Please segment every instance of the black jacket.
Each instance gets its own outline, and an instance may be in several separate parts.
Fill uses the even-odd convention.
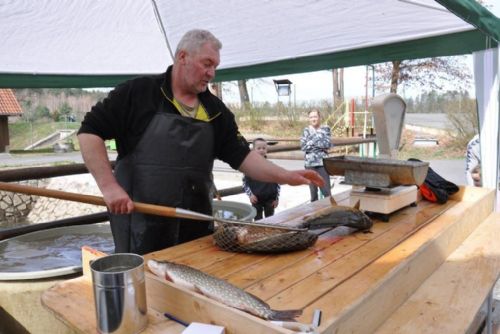
[[[168,98],[172,99],[171,80],[172,67],[169,67],[165,74],[140,77],[122,83],[109,93],[108,97],[94,106],[85,116],[80,129],[78,133],[87,133],[97,135],[104,140],[115,139],[117,144],[118,160],[132,152],[158,108],[161,99],[166,99],[162,92],[162,87]],[[238,169],[249,151],[246,141],[239,132],[233,115],[221,100],[207,90],[197,96],[209,115],[210,121],[214,129],[214,151],[215,157],[226,162],[234,169]],[[170,103],[166,103],[166,113],[178,113],[177,109]]]

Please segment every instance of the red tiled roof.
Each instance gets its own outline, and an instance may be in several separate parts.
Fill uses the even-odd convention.
[[[12,90],[10,89],[0,89],[0,115],[9,116],[16,116],[22,114],[22,110]]]

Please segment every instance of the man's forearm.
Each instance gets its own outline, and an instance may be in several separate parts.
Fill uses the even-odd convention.
[[[247,156],[241,165],[239,169],[243,173],[253,179],[258,180],[264,182],[285,183],[286,181],[281,178],[283,173],[287,172],[286,170],[270,162],[258,154],[253,151],[251,151]]]
[[[104,142],[100,137],[92,134],[79,134],[78,138],[80,145],[80,149],[85,163],[89,171],[93,176],[101,192],[110,185],[113,185],[117,183],[112,171],[111,165],[107,153]]]

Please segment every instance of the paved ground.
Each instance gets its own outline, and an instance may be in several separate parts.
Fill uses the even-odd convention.
[[[448,119],[445,113],[405,113],[405,124],[428,127],[438,129],[446,129],[452,127],[452,125]]]

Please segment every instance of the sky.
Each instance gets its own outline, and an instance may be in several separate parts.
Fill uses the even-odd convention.
[[[248,80],[247,87],[251,102],[264,102],[277,103],[278,96],[272,79],[288,79],[293,83],[292,88],[291,102],[297,101],[297,103],[314,101],[331,100],[333,99],[332,95],[333,87],[331,71],[318,71],[309,73],[285,75],[263,78],[256,80]],[[344,95],[346,99],[365,96],[366,66],[357,66],[344,69]],[[223,101],[230,103],[239,103],[239,96],[237,87],[234,82],[232,85],[226,84],[230,88],[230,92],[227,91],[223,92]],[[487,0],[486,3],[490,6],[489,10],[500,18],[500,0]],[[418,95],[416,91],[407,90],[399,93],[403,98]],[[466,63],[472,74],[473,72],[472,55],[466,55]],[[368,82],[368,93],[370,97],[372,93],[372,88],[371,81]],[[288,97],[280,97],[280,101],[288,102]],[[475,92],[472,88],[469,92],[471,96],[475,96]],[[368,77],[371,78],[371,72]]]
[[[276,89],[274,85],[273,79],[289,79],[292,83],[292,91],[291,100],[293,104],[294,98],[297,103],[303,102],[327,100],[332,100],[333,84],[331,71],[318,71],[300,74],[293,74],[263,78],[256,80],[249,80],[247,87],[251,102],[266,102],[274,103],[278,100]],[[358,66],[344,69],[344,85],[345,97],[356,97],[365,95],[366,66]],[[236,84],[230,92],[223,92],[223,100],[226,102],[235,103],[240,101]],[[288,102],[288,97],[280,97],[280,101]],[[371,96],[371,84],[369,81],[369,93]]]

